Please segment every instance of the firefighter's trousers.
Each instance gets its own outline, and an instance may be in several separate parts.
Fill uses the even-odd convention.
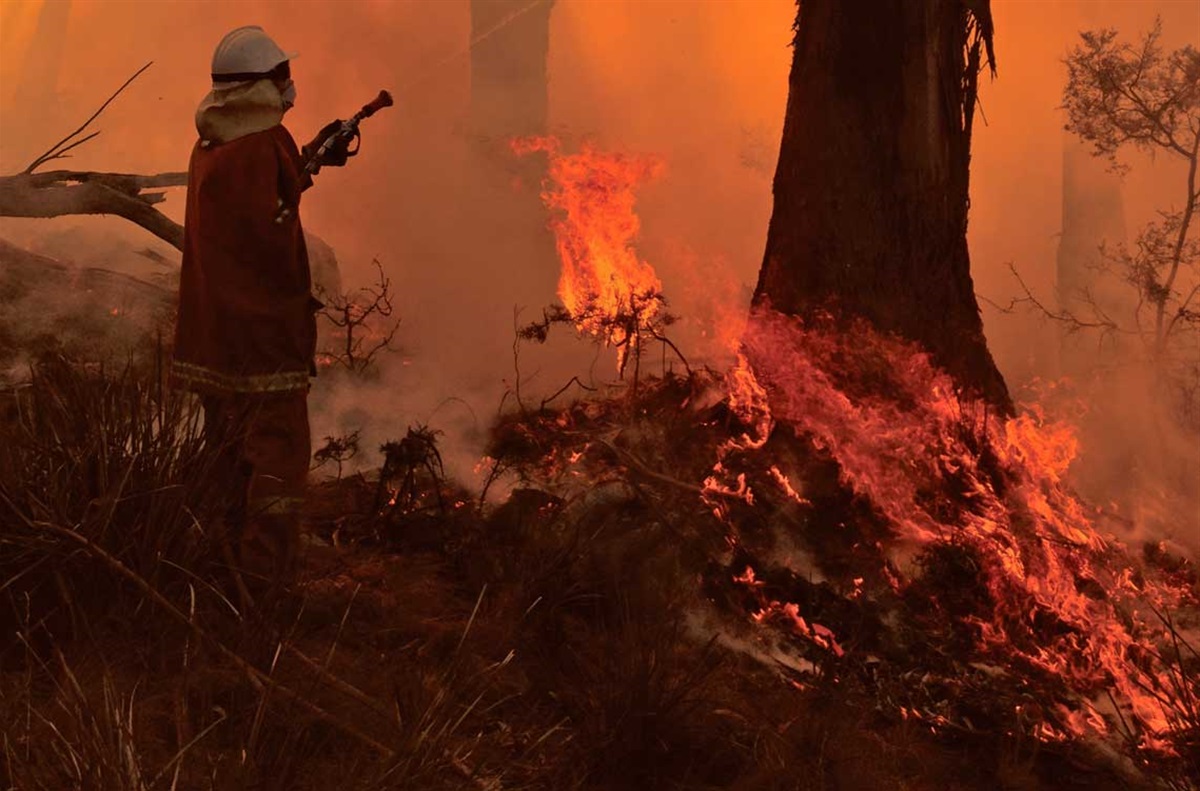
[[[255,587],[274,586],[289,581],[294,573],[300,541],[301,512],[311,451],[306,389],[276,393],[233,394],[203,397],[206,441],[217,450],[231,503],[227,516],[227,541],[243,579]]]

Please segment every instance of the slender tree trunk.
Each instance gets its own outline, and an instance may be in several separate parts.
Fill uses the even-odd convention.
[[[32,159],[34,152],[28,150],[43,137],[59,137],[68,122],[70,93],[61,91],[59,85],[67,39],[71,0],[45,0],[38,12],[36,27],[26,43],[19,70],[0,79],[0,155],[0,169],[15,167],[20,158]]]
[[[464,310],[476,317],[477,325],[496,328],[480,352],[498,366],[485,374],[493,377],[511,372],[513,307],[534,308],[553,302],[558,278],[558,262],[539,191],[547,169],[544,157],[516,157],[509,144],[512,139],[544,135],[548,132],[550,22],[554,4],[552,0],[471,0],[471,87],[469,113],[469,198],[464,201],[462,225],[473,230],[461,240],[463,251],[456,259],[461,270],[446,273]],[[469,322],[459,323],[445,333],[461,333],[456,342],[478,347],[480,343]],[[496,263],[518,261],[523,265],[514,267]]]
[[[61,73],[71,7],[71,0],[47,0],[40,9],[36,31],[23,60],[14,100],[17,107],[27,114],[39,108],[45,112],[56,112],[57,106],[59,77]]]
[[[533,158],[513,158],[507,147],[508,140],[514,137],[545,134],[548,114],[548,64],[550,21],[553,2],[549,0],[536,4],[529,0],[471,0],[471,37],[476,42],[471,54],[470,124],[476,143],[497,161],[513,167],[527,168]]]
[[[966,239],[970,142],[976,83],[985,46],[990,59],[991,23],[987,0],[803,0],[799,14],[782,144],[774,185],[775,204],[754,303],[801,316],[826,309],[841,319],[866,318],[878,328],[918,342],[964,387],[1007,413],[1012,409],[1009,393],[987,347],[970,274]]]

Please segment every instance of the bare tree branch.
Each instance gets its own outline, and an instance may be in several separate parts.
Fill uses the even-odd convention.
[[[132,193],[142,189],[187,186],[187,172],[169,172],[151,175],[131,174],[104,172],[55,170],[30,175],[28,180],[33,186],[41,187],[53,185],[59,182],[77,182],[93,181],[102,183],[125,192]]]
[[[1102,309],[1089,292],[1084,291],[1084,301],[1092,310],[1093,320],[1082,319],[1073,312],[1065,309],[1053,310],[1046,306],[1032,291],[1011,261],[1007,266],[1022,290],[1023,296],[1013,297],[1005,307],[984,296],[978,296],[981,300],[989,304],[1002,313],[1012,314],[1022,307],[1031,309],[1049,319],[1061,323],[1067,327],[1068,332],[1072,333],[1088,329],[1101,329],[1105,334],[1120,333],[1133,334],[1123,328]]]
[[[33,172],[47,162],[68,157],[67,152],[97,137],[99,130],[77,139],[132,82],[151,66],[150,61],[126,80],[82,125],[32,161],[21,173],[0,177],[0,216],[34,218],[49,218],[70,215],[109,214],[122,217],[140,226],[181,251],[183,242],[183,227],[152,207],[166,199],[164,192],[143,192],[144,189],[186,185],[186,173],[166,173],[150,176],[63,170],[40,173]]]
[[[98,132],[90,135],[62,149],[62,147],[86,129],[132,82],[152,65],[154,61],[150,61],[126,80],[124,84],[103,103],[81,126],[34,160],[23,172],[29,175],[42,164],[53,159],[60,158],[64,152],[96,136]]]
[[[327,303],[319,312],[341,335],[338,340],[342,349],[321,349],[317,356],[330,363],[340,364],[353,373],[360,374],[370,368],[379,352],[392,351],[392,343],[400,323],[399,318],[388,327],[380,328],[381,319],[389,319],[394,312],[390,282],[377,259],[373,261],[377,271],[377,280],[374,285],[342,294],[331,294],[318,288],[318,296]]]

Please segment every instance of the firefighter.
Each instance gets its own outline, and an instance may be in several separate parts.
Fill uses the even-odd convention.
[[[281,214],[280,207],[297,207],[301,191],[309,184],[296,143],[280,122],[297,97],[289,66],[290,57],[258,26],[233,29],[217,46],[212,61],[212,89],[197,108],[195,120],[199,136],[189,164],[178,316],[171,372],[175,384],[198,394],[203,405],[206,441],[219,448],[234,502],[229,511],[227,550],[238,571],[240,592],[273,590],[293,575],[300,538],[301,507],[311,452],[307,400],[316,342],[315,312],[321,305],[311,296],[311,279],[304,237],[296,210]]]

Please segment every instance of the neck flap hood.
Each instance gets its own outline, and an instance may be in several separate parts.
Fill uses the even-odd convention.
[[[196,127],[201,139],[215,143],[225,143],[244,136],[269,129],[280,124],[285,112],[283,97],[274,82],[268,78],[254,81],[247,81],[212,90],[199,104],[195,117]]]

